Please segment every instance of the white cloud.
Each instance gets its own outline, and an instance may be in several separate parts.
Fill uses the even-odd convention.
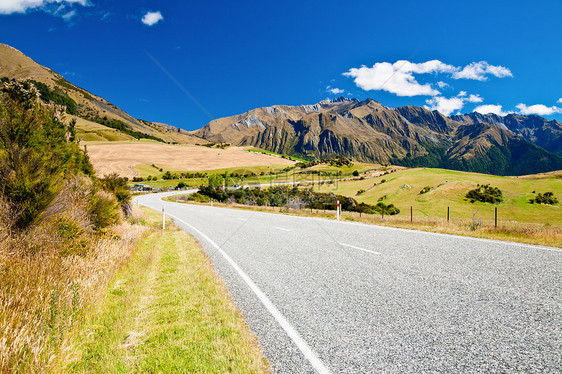
[[[163,20],[163,17],[160,11],[155,11],[157,12],[148,12],[143,16],[142,21],[145,25],[152,26],[162,20]]]
[[[77,13],[78,12],[74,9],[62,15],[62,18],[66,21],[68,21],[72,19]]]
[[[365,90],[383,90],[401,96],[412,96],[423,95],[434,96],[440,93],[429,84],[421,84],[417,82],[413,74],[422,74],[444,72],[450,72],[454,70],[453,66],[445,64],[438,60],[433,60],[418,64],[403,60],[392,63],[385,62],[375,63],[371,68],[364,66],[357,68],[352,68],[342,75],[354,78],[354,83],[359,87]]]
[[[479,103],[483,101],[483,98],[478,95],[476,95],[470,94],[467,99],[465,100],[471,103]]]
[[[490,113],[495,114],[499,116],[504,116],[508,114],[502,110],[502,105],[493,105],[489,104],[487,105],[483,105],[477,106],[474,110],[474,112],[477,112],[481,114],[486,114]]]
[[[442,96],[436,96],[425,101],[429,105],[424,107],[431,110],[436,110],[445,115],[448,116],[456,111],[460,111],[464,106],[466,102],[475,103],[482,102],[483,98],[478,95],[471,94],[467,96],[467,91],[460,91],[458,95],[450,98],[446,98]]]
[[[60,6],[58,11],[56,10],[55,12],[60,12],[60,7],[64,7],[68,5],[78,4],[84,6],[88,6],[88,0],[0,0],[0,14],[25,13],[29,10],[40,8],[44,8],[50,5],[54,5],[59,4]]]
[[[405,60],[401,60],[392,64],[388,62],[377,62],[371,68],[364,65],[359,68],[352,68],[342,75],[354,78],[354,83],[364,90],[383,90],[401,96],[415,96],[419,95],[432,96],[440,95],[440,92],[434,88],[430,83],[421,84],[416,79],[415,74],[434,74],[443,73],[448,74],[454,79],[470,79],[483,81],[487,80],[487,75],[493,75],[500,78],[505,77],[512,76],[511,70],[502,66],[489,65],[486,61],[473,62],[463,67],[458,67],[444,63],[438,60],[433,60],[422,63],[413,63]],[[439,80],[436,84],[440,89],[449,85]]]
[[[557,104],[558,103],[562,104],[562,98],[560,98],[557,100]]]
[[[562,109],[555,106],[549,107],[545,105],[541,104],[537,104],[529,106],[525,104],[521,103],[515,106],[519,110],[520,114],[526,115],[533,114],[544,116],[545,115],[551,115],[557,113],[562,113]]]
[[[344,93],[344,91],[343,89],[335,88],[330,87],[332,86],[327,86],[326,88],[327,92],[329,92],[333,94],[340,94]]]
[[[430,105],[425,108],[432,110],[436,110],[443,114],[447,116],[454,112],[454,111],[458,111],[462,109],[464,105],[465,100],[461,97],[457,96],[458,97],[446,98],[441,96],[437,96],[430,99],[426,100],[426,103]]]
[[[488,64],[486,61],[481,61],[479,62],[473,62],[461,69],[459,68],[451,75],[455,79],[469,79],[483,81],[487,80],[486,75],[490,74],[495,76],[499,78],[509,77],[513,76],[511,72],[508,68],[501,66],[496,66]]]

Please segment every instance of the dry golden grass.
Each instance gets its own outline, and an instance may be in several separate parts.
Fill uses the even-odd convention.
[[[125,223],[112,227],[103,235],[95,233],[88,229],[91,224],[84,206],[89,185],[78,177],[67,182],[61,194],[47,210],[38,224],[23,232],[11,232],[9,228],[9,214],[0,203],[0,215],[2,219],[0,230],[0,373],[39,372],[50,372],[55,361],[73,352],[68,348],[69,338],[76,329],[80,327],[84,313],[90,305],[95,304],[106,284],[115,272],[129,257],[147,229],[141,226]],[[71,224],[61,227],[61,222]]]
[[[224,168],[276,165],[293,165],[293,161],[270,155],[249,152],[239,147],[233,147],[225,149],[221,149],[198,146],[172,145],[145,141],[137,141],[133,142],[105,143],[93,143],[87,145],[88,152],[97,174],[101,176],[115,172],[121,176],[132,177],[139,175],[139,172],[135,169],[135,165],[144,164],[153,164],[168,170],[184,170],[197,171]]]
[[[557,226],[550,226],[512,221],[500,221],[495,228],[493,219],[483,220],[478,216],[473,219],[463,219],[453,218],[448,222],[443,218],[414,216],[412,221],[404,216],[384,216],[343,211],[340,219],[344,221],[359,222],[369,224],[448,234],[517,242],[538,245],[542,245],[562,248],[562,228]],[[214,202],[214,206],[218,206],[236,209],[254,210],[301,216],[336,219],[335,211],[310,209],[295,210],[282,207],[264,207],[235,204],[223,204]],[[166,200],[185,203],[187,199],[183,196],[175,196],[171,198]],[[207,203],[198,203],[190,201],[190,204],[210,205]]]

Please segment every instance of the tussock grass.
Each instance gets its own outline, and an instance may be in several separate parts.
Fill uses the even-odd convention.
[[[94,249],[81,256],[77,255],[62,256],[56,246],[46,237],[40,235],[23,238],[7,237],[0,244],[0,372],[12,373],[43,372],[51,372],[57,361],[62,357],[73,354],[69,341],[71,336],[81,328],[85,312],[99,300],[101,291],[115,272],[129,257],[146,229],[141,226],[125,223],[111,228],[112,235],[97,238],[90,246]],[[29,252],[31,240],[36,250]]]
[[[94,230],[93,215],[88,202],[92,186],[84,177],[74,177],[67,180],[61,191],[52,204],[45,209],[37,223],[24,230],[15,230],[12,225],[13,209],[0,198],[0,373],[57,372],[57,363],[73,353],[70,343],[72,337],[82,328],[85,316],[91,308],[99,302],[102,292],[113,275],[128,259],[147,231],[146,227],[124,223]],[[110,209],[106,206],[96,210],[96,216]],[[104,199],[105,205],[113,200]]]

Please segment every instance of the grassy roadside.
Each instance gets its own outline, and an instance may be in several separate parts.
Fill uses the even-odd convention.
[[[384,216],[369,214],[362,214],[344,211],[341,216],[341,220],[369,224],[423,231],[466,236],[489,239],[510,241],[529,244],[550,246],[562,248],[562,228],[554,226],[546,226],[537,224],[521,223],[514,221],[499,221],[498,227],[494,227],[493,216],[484,223],[480,222],[475,223],[474,220],[453,218],[449,222],[444,218],[435,218],[415,216],[412,223],[409,218],[398,216]],[[335,211],[312,210],[306,209],[298,210],[276,207],[253,206],[237,204],[226,204],[214,202],[214,206],[226,208],[268,212],[306,217],[312,217],[332,219],[336,219]],[[186,203],[200,205],[211,205],[206,203],[187,202],[180,194],[164,199],[173,202]]]
[[[156,228],[143,241],[127,265],[115,277],[108,290],[103,304],[86,323],[85,333],[76,340],[77,354],[60,368],[66,372],[101,372],[154,373],[158,372],[207,373],[235,372],[240,373],[269,373],[268,363],[262,356],[255,337],[251,333],[230,298],[223,284],[215,274],[205,254],[194,238],[178,229],[170,220],[165,231]],[[143,209],[144,219],[147,225],[158,226],[159,214],[151,210]]]

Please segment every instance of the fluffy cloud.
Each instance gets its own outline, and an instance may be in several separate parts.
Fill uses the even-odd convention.
[[[558,103],[562,104],[562,98],[560,98],[557,100],[557,104]]]
[[[440,92],[428,83],[422,84],[417,81],[414,74],[434,74],[443,73],[448,74],[454,79],[470,79],[483,81],[487,79],[487,75],[493,75],[500,78],[512,75],[510,70],[502,66],[497,66],[491,65],[484,61],[474,62],[464,67],[457,67],[442,62],[438,60],[433,60],[422,63],[414,63],[404,60],[400,60],[393,64],[386,62],[377,62],[371,68],[364,65],[359,68],[352,68],[342,75],[354,78],[354,83],[364,90],[383,90],[401,96],[415,96],[419,95],[432,96],[440,95]],[[447,87],[447,83],[440,81],[436,83],[439,88]]]
[[[44,8],[50,5],[58,5],[63,7],[67,5],[78,4],[84,6],[88,5],[88,0],[0,0],[0,14],[24,13],[29,10],[40,8]],[[60,8],[56,11],[59,12]]]
[[[453,66],[445,64],[438,60],[433,60],[418,64],[403,60],[391,64],[387,62],[375,63],[371,68],[364,66],[357,68],[352,68],[342,75],[354,78],[354,83],[364,90],[383,90],[401,96],[415,96],[420,95],[435,96],[440,92],[432,88],[430,84],[421,84],[417,82],[413,74],[422,74],[442,72],[449,72],[454,70]]]
[[[441,96],[437,96],[430,99],[426,100],[426,103],[430,106],[426,106],[426,108],[432,110],[436,110],[443,114],[447,116],[454,112],[454,111],[458,111],[462,109],[464,105],[465,99],[459,96],[450,98],[446,98]]]
[[[447,116],[451,114],[456,111],[460,111],[464,106],[466,102],[475,103],[483,102],[483,98],[478,95],[470,94],[472,95],[467,95],[466,91],[460,91],[458,95],[454,97],[448,98],[441,96],[436,96],[425,101],[429,105],[424,107],[431,110],[436,110],[443,114]]]
[[[487,80],[486,75],[490,74],[495,76],[499,78],[509,77],[513,76],[511,72],[508,68],[501,66],[496,66],[488,64],[486,61],[482,61],[478,62],[473,62],[461,69],[459,69],[452,74],[453,79],[469,79],[483,81]]]
[[[155,11],[157,12],[148,12],[143,16],[142,21],[145,25],[152,26],[162,20],[163,20],[163,17],[160,11]]]
[[[330,87],[332,86],[327,86],[326,88],[327,92],[329,92],[333,94],[341,94],[345,91],[343,89],[335,88]]]
[[[562,113],[562,109],[555,106],[549,107],[542,104],[537,104],[529,106],[525,104],[521,103],[516,106],[520,113],[524,115],[534,114],[543,116],[546,115],[551,115],[557,113]]]
[[[508,114],[502,110],[502,105],[493,105],[487,104],[489,105],[483,105],[477,106],[474,110],[474,112],[477,112],[481,114],[486,114],[490,113],[495,114],[499,116],[504,116]]]

